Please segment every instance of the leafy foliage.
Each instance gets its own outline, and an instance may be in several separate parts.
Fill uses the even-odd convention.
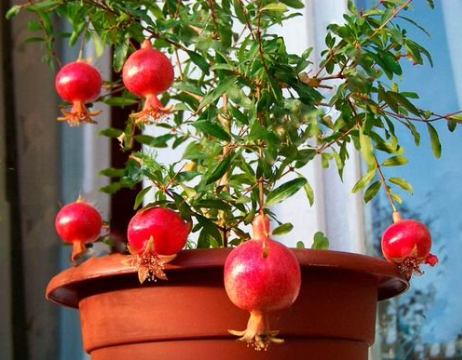
[[[156,125],[157,137],[142,135],[142,128],[129,117],[124,129],[106,129],[101,134],[120,141],[123,150],[130,155],[124,169],[108,169],[102,173],[118,180],[102,190],[112,194],[122,188],[131,188],[147,178],[152,184],[155,204],[177,209],[185,219],[195,219],[193,231],[199,233],[199,248],[236,245],[250,237],[240,228],[244,224],[249,224],[256,213],[263,209],[273,216],[269,206],[277,205],[303,188],[310,203],[314,202],[314,192],[307,180],[297,172],[320,155],[324,168],[334,161],[341,177],[353,143],[370,168],[354,187],[353,191],[365,190],[365,200],[369,201],[383,188],[392,202],[400,202],[400,198],[391,192],[391,185],[413,192],[411,185],[397,177],[386,182],[376,156],[379,151],[391,155],[381,166],[398,166],[408,163],[398,139],[398,128],[408,129],[419,146],[421,124],[427,127],[435,156],[441,157],[441,145],[433,121],[448,121],[449,130],[453,131],[462,119],[458,113],[440,116],[415,104],[418,94],[399,90],[399,79],[403,75],[402,61],[410,61],[417,65],[433,61],[426,49],[408,37],[408,32],[395,21],[400,17],[412,26],[421,26],[403,15],[412,1],[380,1],[371,9],[359,12],[351,1],[343,24],[330,24],[318,68],[310,62],[311,48],[299,54],[288,53],[284,39],[275,32],[275,27],[300,14],[304,2],[297,0],[199,0],[195,1],[99,0],[45,0],[28,2],[9,11],[7,17],[12,18],[22,11],[34,12],[38,17],[28,25],[33,36],[25,41],[42,42],[48,53],[43,59],[52,67],[61,66],[55,50],[56,38],[67,38],[69,47],[80,46],[91,40],[97,56],[101,56],[106,46],[112,48],[114,71],[120,72],[126,59],[146,37],[152,40],[155,47],[167,54],[176,67],[176,81],[172,89],[162,97],[162,102],[175,104],[173,119]],[[128,93],[119,80],[107,80],[105,94],[98,100],[115,107],[141,106],[139,99]],[[154,148],[176,148],[182,145],[184,149],[182,158],[170,165],[159,164],[154,155]],[[62,33],[52,20],[55,16],[68,23],[71,32]],[[276,234],[291,231],[292,225],[287,223],[274,230]],[[148,190],[143,190],[136,199],[135,209],[140,206]],[[135,142],[143,145],[143,152],[132,152]],[[318,235],[319,248],[325,248],[325,241]]]

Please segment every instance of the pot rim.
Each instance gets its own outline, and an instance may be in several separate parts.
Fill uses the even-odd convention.
[[[306,268],[333,271],[350,271],[368,274],[376,278],[378,283],[378,300],[384,300],[401,294],[409,288],[409,282],[395,265],[374,257],[358,254],[329,250],[291,249],[298,259],[302,268]],[[78,286],[82,282],[100,279],[131,275],[136,276],[136,272],[134,268],[122,262],[128,255],[112,254],[101,257],[91,258],[79,266],[67,269],[55,276],[49,283],[46,290],[46,299],[61,305],[77,309],[80,300]],[[183,271],[191,269],[222,268],[231,249],[227,248],[209,249],[182,250],[173,261],[165,265],[165,271]]]

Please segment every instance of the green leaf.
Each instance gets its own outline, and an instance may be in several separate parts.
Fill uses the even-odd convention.
[[[300,241],[299,240],[296,244],[296,248],[299,249],[305,249],[305,245],[304,242]]]
[[[360,147],[361,153],[364,159],[367,163],[371,165],[375,163],[374,150],[370,137],[365,134],[364,133],[364,124],[360,129],[359,133]]]
[[[448,129],[450,132],[454,132],[454,131],[456,128],[458,124],[458,122],[448,119],[447,121],[447,125]]]
[[[311,186],[308,181],[307,181],[305,185],[303,187],[309,201],[310,206],[313,206],[314,202],[314,192]]]
[[[104,100],[104,103],[110,106],[112,106],[123,107],[132,105],[140,103],[139,102],[139,100],[127,98],[125,97],[112,97]]]
[[[139,207],[143,202],[144,198],[149,191],[151,190],[152,186],[149,186],[145,188],[137,194],[134,205],[134,210],[137,210]]]
[[[231,163],[232,155],[230,154],[224,158],[213,170],[208,178],[206,183],[207,185],[212,183],[222,178],[224,175],[229,169],[231,165]]]
[[[354,186],[352,190],[353,193],[355,193],[367,186],[374,178],[376,174],[376,168],[372,168],[372,169],[368,171],[368,173],[361,178]]]
[[[44,12],[49,10],[53,8],[57,5],[57,1],[55,0],[47,0],[39,2],[38,2],[28,6],[25,8],[29,11],[36,12]]]
[[[432,150],[436,158],[440,158],[441,156],[442,149],[438,134],[435,128],[429,123],[427,123],[427,127],[429,132],[431,143]]]
[[[200,109],[212,103],[218,99],[220,97],[234,84],[235,84],[238,77],[236,76],[232,76],[220,82],[218,86],[208,93],[203,99],[200,105]]]
[[[402,199],[399,195],[392,193],[391,196],[397,203],[402,204],[403,200]]]
[[[367,203],[373,199],[376,196],[380,189],[382,184],[380,181],[376,181],[368,187],[369,188],[365,191],[364,198],[365,202]]]
[[[16,5],[12,7],[11,7],[6,14],[6,19],[9,20],[18,15],[22,8],[22,6],[20,5]]]
[[[415,115],[420,116],[421,112],[405,97],[402,94],[390,91],[387,91],[388,95],[393,98],[393,99],[407,110]]]
[[[196,64],[207,76],[209,73],[209,64],[208,64],[206,59],[201,55],[195,52],[191,51],[187,51],[189,57],[194,64]]]
[[[293,225],[290,223],[285,223],[277,227],[272,231],[272,235],[276,236],[283,235],[287,234],[288,233],[293,229]]]
[[[113,62],[114,70],[119,73],[122,69],[128,54],[130,37],[128,33],[127,33],[122,43],[115,46],[114,53],[114,58]]]
[[[95,54],[97,58],[99,58],[103,55],[105,48],[105,44],[104,42],[96,31],[91,31],[90,33],[92,38],[95,50]]]
[[[285,183],[269,193],[266,200],[266,206],[269,207],[278,204],[297,193],[307,182],[306,178],[300,177],[289,181]]]
[[[284,12],[288,11],[288,7],[283,3],[282,2],[280,3],[271,3],[267,5],[260,10],[264,11],[283,12]]]
[[[298,0],[280,0],[281,3],[283,3],[292,8],[299,9],[305,8],[304,7],[304,3]]]
[[[120,177],[124,176],[125,171],[122,169],[109,168],[102,170],[99,174],[103,176],[112,177]]]
[[[329,245],[330,247],[329,240],[321,231],[315,233],[312,246],[311,245],[311,249],[320,250],[329,250]]]
[[[100,189],[100,191],[101,191],[110,195],[112,195],[116,193],[116,192],[122,188],[122,186],[121,184],[117,182],[118,183],[111,183],[111,184]]]
[[[225,210],[229,210],[230,206],[226,203],[224,201],[213,199],[204,199],[206,200],[201,200],[194,203],[193,206],[198,209],[203,208],[212,209]]]
[[[397,185],[404,190],[409,192],[412,196],[413,194],[413,188],[411,184],[405,180],[400,178],[389,178],[388,180],[393,183]]]
[[[403,156],[394,156],[386,160],[382,163],[382,166],[400,166],[408,164],[408,159]]]
[[[123,131],[119,129],[113,128],[107,128],[107,129],[100,131],[99,134],[100,135],[112,138],[116,138],[121,136],[123,133]]]
[[[206,120],[198,120],[200,121],[195,121],[192,125],[197,129],[208,135],[212,136],[218,139],[225,141],[230,141],[231,139],[230,135],[219,125],[210,121]]]

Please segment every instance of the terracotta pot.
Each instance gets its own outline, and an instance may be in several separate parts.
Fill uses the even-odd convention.
[[[182,251],[174,262],[165,266],[169,280],[140,285],[133,269],[122,264],[123,255],[113,255],[89,260],[82,265],[62,272],[50,282],[46,294],[48,299],[62,305],[80,309],[84,347],[93,360],[155,360],[257,359],[364,360],[368,358],[368,349],[374,342],[377,301],[393,297],[405,291],[409,285],[394,266],[384,261],[370,257],[331,251],[294,250],[302,267],[302,287],[300,295],[293,307],[284,312],[272,315],[271,327],[278,330],[285,343],[271,345],[267,352],[257,352],[238,341],[228,333],[228,329],[245,329],[249,314],[236,308],[228,299],[223,286],[223,265],[229,250],[225,249]]]

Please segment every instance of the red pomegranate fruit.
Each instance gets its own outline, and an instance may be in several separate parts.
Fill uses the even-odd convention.
[[[301,282],[301,272],[299,262],[293,253],[284,245],[269,238],[270,222],[264,214],[260,214],[253,220],[253,239],[240,245],[230,253],[225,263],[224,274],[225,289],[231,301],[240,309],[251,312],[246,331],[229,330],[231,334],[239,336],[241,341],[246,342],[257,350],[266,350],[271,342],[279,343],[284,341],[275,337],[279,332],[270,330],[268,318],[268,313],[282,310],[291,306],[297,298],[300,290]]]
[[[434,267],[438,262],[438,258],[434,255],[430,253],[432,245],[432,240],[430,232],[424,224],[414,220],[403,220],[399,214],[395,212],[394,217],[395,223],[388,228],[383,234],[381,244],[384,257],[390,262],[397,264],[406,276],[410,278],[412,273],[423,274],[422,270],[420,269],[420,265],[427,264]]]
[[[91,243],[97,240],[100,236],[102,228],[102,219],[100,213],[94,207],[80,199],[77,202],[66,205],[58,213],[55,221],[55,225],[58,235],[66,242],[73,244],[73,250],[71,258],[73,262],[86,252],[86,248],[85,244]]]
[[[144,106],[142,111],[131,115],[138,122],[149,124],[154,123],[171,112],[172,106],[167,108],[163,107],[157,96],[165,92],[172,86],[174,79],[174,71],[170,60],[161,52],[152,48],[152,44],[149,40],[145,40],[142,45],[141,49],[134,52],[127,60],[123,68],[123,72],[122,76],[124,84],[129,91],[142,98],[145,98]]]
[[[73,104],[71,111],[61,110],[65,116],[57,118],[60,121],[67,121],[70,126],[77,126],[84,122],[94,124],[95,122],[92,117],[101,113],[101,111],[93,112],[88,111],[85,104],[95,101],[100,96],[102,85],[102,78],[98,70],[91,65],[81,60],[63,66],[58,73],[55,82],[57,91],[63,100]]]
[[[138,271],[139,280],[142,284],[146,279],[155,281],[158,278],[166,281],[167,278],[163,270],[164,264],[173,259],[179,251],[183,249],[186,244],[188,236],[191,228],[190,224],[185,222],[177,213],[171,210],[162,208],[153,207],[140,210],[131,220],[128,226],[128,249],[131,255],[130,262]]]

